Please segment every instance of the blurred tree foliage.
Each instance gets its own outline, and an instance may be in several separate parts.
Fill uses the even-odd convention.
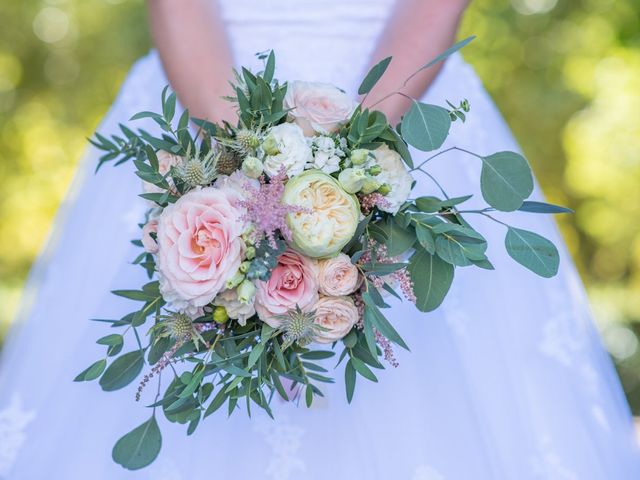
[[[486,84],[521,143],[551,201],[574,207],[577,215],[560,218],[561,227],[588,288],[604,339],[618,366],[634,409],[640,411],[640,352],[638,341],[640,314],[640,200],[640,0],[474,0],[465,19],[462,32],[479,36],[464,52]],[[45,240],[51,221],[68,185],[86,141],[108,107],[132,62],[150,48],[142,0],[24,0],[0,4],[0,120],[0,337],[13,316],[30,265]]]

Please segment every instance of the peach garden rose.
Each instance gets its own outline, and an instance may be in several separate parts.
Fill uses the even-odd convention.
[[[319,299],[314,308],[316,313],[314,322],[324,328],[316,334],[315,341],[319,343],[332,343],[341,339],[349,333],[357,321],[359,316],[359,312],[351,297],[347,296],[340,296],[336,297],[328,296],[324,296]]]
[[[344,253],[340,253],[335,257],[319,261],[319,289],[322,294],[330,296],[339,296],[348,295],[354,292],[359,286],[361,282],[361,278],[357,268],[351,261],[350,257]]]
[[[348,121],[354,111],[356,104],[347,94],[333,85],[317,82],[294,81],[289,83],[285,99],[286,107],[292,109],[289,114],[303,130],[305,136],[312,136],[317,133],[324,134],[333,133]]]
[[[278,264],[272,272],[270,278],[266,281],[258,281],[255,302],[255,309],[260,319],[275,328],[279,326],[279,321],[274,317],[285,314],[291,309],[295,309],[297,305],[303,310],[308,310],[314,306],[318,299],[317,266],[316,261],[292,250],[287,250],[278,258]]]
[[[157,264],[160,281],[160,290],[166,300],[172,304],[174,308],[199,307],[206,305],[224,288],[226,280],[236,273],[241,263],[244,246],[241,236],[243,228],[242,211],[236,207],[235,196],[232,190],[209,187],[187,193],[174,203],[166,207],[159,218],[157,229],[157,241],[158,245]]]

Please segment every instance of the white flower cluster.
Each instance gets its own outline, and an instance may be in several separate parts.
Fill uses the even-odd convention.
[[[340,137],[338,140],[328,136],[316,136],[309,139],[309,144],[313,154],[313,160],[305,165],[305,169],[315,169],[320,170],[327,174],[331,174],[340,170],[340,163],[346,156],[344,150],[347,146],[346,138]]]

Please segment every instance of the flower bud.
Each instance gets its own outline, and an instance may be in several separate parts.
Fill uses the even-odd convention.
[[[367,169],[367,173],[372,176],[376,176],[380,174],[382,172],[382,168],[378,165],[374,165]]]
[[[216,306],[214,310],[213,309],[212,317],[215,322],[219,324],[223,324],[227,322],[229,318],[228,314],[225,307],[221,306]]]
[[[276,138],[272,135],[268,135],[262,143],[262,147],[266,155],[274,156],[280,153]]]
[[[364,169],[358,168],[347,168],[340,173],[338,178],[339,182],[342,187],[347,193],[354,194],[360,191],[367,177]]]
[[[376,179],[371,177],[367,177],[364,182],[361,189],[361,193],[366,194],[364,195],[372,193],[377,190],[381,187],[381,185]]]
[[[263,165],[261,161],[256,157],[252,156],[247,156],[242,164],[242,171],[247,177],[251,178],[256,179],[262,175],[263,171]]]
[[[243,241],[247,246],[255,244],[254,239],[254,231],[255,229],[253,225],[251,225],[242,233],[241,237]]]
[[[384,196],[385,195],[389,194],[391,192],[391,188],[389,184],[385,183],[380,186],[380,187],[377,191]]]
[[[365,149],[356,149],[351,152],[350,161],[355,165],[361,165],[365,163],[366,162],[369,155],[369,151]]]
[[[240,264],[239,271],[244,274],[246,274],[250,267],[251,263],[250,261],[245,261]]]
[[[237,288],[237,293],[238,301],[244,304],[250,303],[256,292],[256,287],[253,282],[248,280],[244,280]]]
[[[229,289],[235,288],[237,286],[245,279],[245,275],[240,271],[238,271],[229,279],[228,279],[225,285],[226,288]]]
[[[253,260],[251,259],[255,258],[256,252],[256,250],[254,246],[250,246],[248,248],[247,246],[245,253],[245,257],[249,260]]]

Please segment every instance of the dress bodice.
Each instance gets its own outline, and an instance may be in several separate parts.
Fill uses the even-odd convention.
[[[368,66],[372,52],[393,8],[395,0],[316,0],[312,1],[290,0],[218,0],[233,50],[234,57],[239,64],[258,69],[262,63],[256,58],[255,53],[271,49],[276,52],[277,78],[321,81],[333,83],[349,92],[354,93]]]

